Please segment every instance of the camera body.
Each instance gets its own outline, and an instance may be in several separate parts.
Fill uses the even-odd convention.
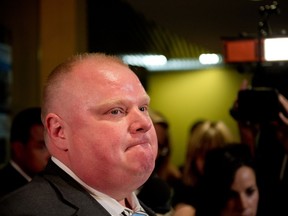
[[[279,93],[276,89],[272,88],[260,87],[254,87],[254,88],[243,90],[238,91],[238,97],[237,106],[231,110],[231,115],[237,120],[250,122],[259,123],[271,122],[279,120],[279,112],[283,112],[284,109],[280,102],[278,98]]]

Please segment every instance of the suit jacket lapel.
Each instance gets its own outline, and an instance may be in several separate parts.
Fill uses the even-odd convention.
[[[64,171],[60,168],[54,163],[50,160],[44,172],[43,176],[46,180],[50,182],[55,191],[59,194],[60,199],[69,206],[75,210],[75,215],[81,215],[85,216],[90,215],[97,215],[110,216],[109,212],[101,205],[76,181]],[[153,211],[140,201],[141,205],[147,213],[151,216],[157,216]]]
[[[84,189],[81,185],[65,172],[55,164],[51,161],[49,161],[43,176],[47,181],[49,181],[52,186],[59,196],[62,201],[75,210],[75,215],[97,215],[110,216],[110,214]]]

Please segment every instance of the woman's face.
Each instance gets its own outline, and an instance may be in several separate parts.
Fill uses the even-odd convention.
[[[255,216],[257,212],[257,209],[259,197],[258,186],[257,188],[256,177],[254,171],[250,167],[246,166],[241,166],[236,172],[234,180],[231,186],[231,193],[229,198],[224,209],[221,214],[221,216]]]

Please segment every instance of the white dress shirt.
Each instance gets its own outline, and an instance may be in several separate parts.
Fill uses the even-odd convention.
[[[143,208],[141,206],[135,193],[133,193],[128,197],[126,198],[132,209],[123,206],[116,200],[107,195],[96,190],[85,183],[79,178],[64,164],[56,158],[52,156],[52,161],[56,164],[87,190],[93,198],[99,202],[112,216],[123,216],[122,212],[126,212],[131,214],[136,211],[141,211],[145,212]]]

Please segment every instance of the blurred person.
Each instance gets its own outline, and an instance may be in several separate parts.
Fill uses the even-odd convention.
[[[190,185],[196,184],[199,178],[198,177],[202,175],[203,171],[204,163],[206,154],[212,149],[220,147],[225,145],[235,140],[230,130],[226,124],[222,121],[215,121],[215,122],[207,120],[202,122],[197,127],[191,134],[189,138],[186,155],[186,159],[184,163],[183,174],[183,180],[185,184]]]
[[[30,182],[33,177],[38,173],[44,169],[50,157],[50,155],[45,145],[44,140],[44,129],[43,125],[41,121],[41,107],[32,107],[23,110],[16,114],[16,115],[13,119],[10,132],[10,160],[0,171],[0,177],[1,181],[0,188],[0,196],[3,196]]]
[[[181,177],[181,173],[177,166],[172,163],[171,158],[171,154],[172,150],[169,131],[169,124],[167,120],[164,116],[163,114],[158,111],[153,110],[149,109],[149,113],[155,128],[157,136],[158,144],[158,154],[156,160],[155,168],[154,170],[157,175],[162,179],[168,182],[170,184],[169,185],[173,186],[174,182],[180,179]]]
[[[153,123],[157,135],[158,145],[158,152],[156,160],[155,167],[151,176],[150,177],[139,190],[138,197],[141,200],[154,210],[158,215],[171,215],[173,209],[171,203],[171,199],[173,194],[175,182],[181,178],[181,173],[177,166],[171,162],[171,147],[169,131],[169,125],[167,120],[161,112],[149,109],[149,113]]]
[[[259,199],[259,193],[256,175],[255,165],[248,145],[239,143],[234,143],[234,144],[215,149],[207,153],[205,163],[204,172],[200,188],[201,200],[196,208],[196,216],[257,216],[257,211]]]
[[[144,203],[148,206],[155,212],[157,216],[168,216],[172,215],[173,211],[172,205],[171,204],[171,200],[173,193],[173,191],[170,185],[165,181],[156,175],[151,175],[149,178],[138,191],[137,193],[137,197]]]
[[[288,215],[288,209],[286,205],[286,201],[288,198],[288,171],[287,167],[288,141],[288,120],[287,116],[288,110],[288,101],[279,91],[278,96],[279,103],[283,109],[280,109],[278,115],[275,119],[267,119],[264,117],[259,121],[254,121],[244,120],[237,115],[239,107],[238,98],[235,101],[230,112],[238,124],[241,140],[244,143],[248,144],[255,159],[259,181],[258,185],[262,195],[259,204],[258,209],[259,215]],[[246,80],[244,80],[239,91],[251,88]],[[271,104],[267,104],[267,106],[271,106]]]
[[[202,120],[196,123],[198,124],[193,124],[190,131],[186,153],[186,158],[184,162],[182,180],[178,184],[175,189],[175,193],[173,197],[172,204],[175,211],[175,215],[191,216],[195,214],[195,209],[194,209],[198,199],[198,187],[204,171],[205,158],[207,153],[211,150],[217,148],[224,146],[234,141],[234,138],[230,130],[226,124],[222,121],[216,121]],[[182,212],[185,211],[185,214]]]
[[[73,56],[59,65],[50,73],[43,91],[42,120],[44,124],[44,136],[46,145],[52,157],[43,173],[33,178],[31,182],[0,201],[0,216],[27,215],[77,215],[81,216],[98,215],[108,216],[110,215],[121,216],[133,214],[155,216],[154,212],[143,203],[138,200],[134,191],[142,185],[149,177],[153,171],[157,154],[157,136],[148,112],[150,99],[135,73],[117,57],[98,53],[86,53]]]

